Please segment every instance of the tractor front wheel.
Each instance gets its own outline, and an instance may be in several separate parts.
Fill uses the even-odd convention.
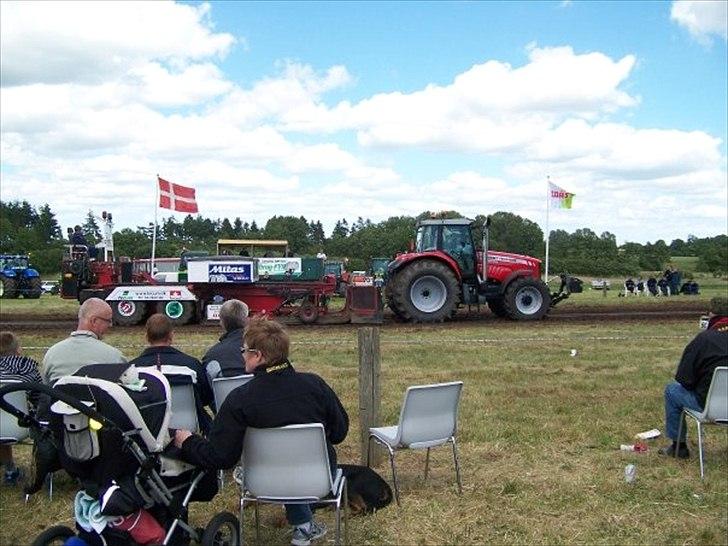
[[[12,299],[18,297],[17,284],[16,279],[4,277],[0,281],[0,297],[4,299]]]
[[[508,317],[514,320],[538,320],[543,318],[550,308],[551,300],[547,286],[541,280],[528,277],[522,277],[511,282],[506,289],[503,301],[504,307]]]
[[[452,317],[456,310],[459,302],[459,287],[455,276],[452,270],[442,263],[432,260],[419,260],[404,266],[387,285],[389,304],[395,314],[407,321],[428,323],[435,322],[441,322]]]

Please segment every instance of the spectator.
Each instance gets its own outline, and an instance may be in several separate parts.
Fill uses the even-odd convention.
[[[19,341],[13,332],[4,331],[0,333],[0,381],[42,382],[37,361],[23,355]],[[22,471],[15,464],[11,445],[0,444],[0,463],[4,464],[5,470],[3,478],[3,483],[14,486],[22,476]],[[37,396],[29,396],[29,402],[32,409],[37,404]]]
[[[325,261],[327,258],[327,256],[324,251],[323,249],[324,248],[320,249],[316,256],[316,258],[321,259]]]
[[[657,285],[659,289],[659,294],[663,296],[669,296],[670,294],[670,288],[669,281],[666,276],[665,278],[664,275],[657,283]]]
[[[271,428],[294,424],[322,423],[326,432],[327,444],[332,470],[336,468],[336,455],[333,445],[343,441],[348,431],[348,416],[337,396],[324,380],[314,374],[297,372],[288,360],[289,338],[282,326],[274,321],[251,320],[246,329],[242,350],[247,371],[256,375],[253,379],[230,393],[216,416],[207,440],[188,431],[176,430],[174,444],[181,448],[182,458],[197,466],[213,469],[231,468],[240,460],[246,427]],[[311,541],[324,535],[327,527],[314,521],[311,506],[307,504],[287,504],[285,508],[288,522],[293,526],[292,545],[307,546]]]
[[[650,276],[647,281],[647,287],[650,295],[655,296],[659,295],[658,294],[657,280],[654,276]]]
[[[69,337],[55,344],[48,349],[43,360],[42,378],[45,383],[52,385],[62,376],[71,375],[84,365],[99,363],[121,363],[127,361],[121,351],[101,341],[112,324],[112,310],[108,303],[98,298],[88,298],[79,308],[77,330],[71,333]]]
[[[217,377],[226,377],[245,374],[245,364],[240,349],[242,345],[244,331],[249,311],[248,305],[237,299],[225,301],[220,309],[219,320],[223,332],[218,342],[209,349],[203,357],[202,362],[210,382]]]
[[[666,436],[672,440],[672,444],[658,450],[661,455],[674,456],[676,451],[679,458],[689,458],[689,452],[686,442],[686,429],[682,412],[684,407],[702,412],[715,368],[724,364],[728,359],[728,298],[716,297],[711,300],[708,326],[706,330],[698,334],[686,347],[677,368],[675,380],[667,385],[664,392]],[[683,420],[682,436],[678,439],[678,431],[681,420]]]
[[[211,421],[210,415],[205,411],[204,406],[209,406],[213,399],[212,391],[203,367],[199,360],[177,349],[172,346],[174,334],[171,320],[165,314],[157,313],[150,316],[146,323],[146,339],[149,345],[141,354],[130,362],[139,367],[155,366],[159,369],[163,366],[177,366],[189,369],[196,373],[194,388],[198,421],[202,432],[207,434]],[[179,377],[171,373],[165,373],[171,384],[175,384]]]
[[[635,284],[634,280],[630,277],[631,278],[627,278],[624,284],[625,292],[625,294],[634,294],[635,288]]]
[[[644,295],[645,293],[645,283],[641,276],[639,276],[636,285],[637,294],[640,295]]]
[[[73,374],[82,367],[89,364],[122,363],[127,361],[121,351],[105,343],[102,339],[112,324],[112,310],[108,303],[98,298],[89,298],[81,304],[78,314],[78,327],[69,337],[51,346],[44,356],[41,375],[44,383],[52,386],[60,377]],[[44,435],[35,439],[33,455],[36,470],[32,483],[27,484],[24,490],[26,494],[33,494],[41,488],[47,474],[60,468],[57,449],[51,439]],[[38,415],[42,418],[48,418],[49,402],[48,397],[42,396],[39,402]]]
[[[671,274],[669,278],[670,287],[671,295],[678,295],[681,283],[682,277],[681,272],[671,265],[670,270]]]

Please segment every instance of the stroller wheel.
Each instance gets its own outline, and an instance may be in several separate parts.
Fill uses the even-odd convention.
[[[44,531],[36,537],[31,546],[60,546],[64,544],[67,539],[76,536],[76,533],[69,527],[61,525],[57,525],[49,528]]]
[[[239,521],[234,515],[228,512],[223,512],[216,515],[211,519],[204,532],[200,541],[201,546],[239,546],[240,542],[239,537]]]

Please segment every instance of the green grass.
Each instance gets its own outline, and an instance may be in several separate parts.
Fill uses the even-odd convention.
[[[403,507],[391,506],[372,516],[350,519],[351,544],[561,544],[726,544],[728,537],[728,438],[724,429],[706,428],[706,480],[700,482],[697,458],[686,461],[664,460],[656,452],[663,439],[653,442],[647,454],[620,453],[618,444],[631,442],[635,433],[655,427],[663,430],[662,389],[671,378],[683,348],[696,332],[697,317],[663,322],[578,324],[549,321],[530,324],[491,322],[485,325],[382,327],[381,414],[383,424],[395,424],[407,385],[463,379],[464,388],[459,421],[459,442],[464,492],[457,495],[449,449],[433,449],[430,480],[423,482],[424,452],[400,452],[397,456]],[[298,369],[320,373],[339,394],[352,420],[349,435],[338,449],[340,462],[359,462],[357,329],[353,328],[292,328],[292,360]],[[70,502],[77,488],[68,479],[58,478],[54,501],[39,493],[25,507],[16,488],[0,487],[0,544],[26,544],[45,526],[71,522]],[[193,505],[191,521],[203,526],[216,511],[237,511],[236,491],[228,477],[225,489],[210,503]],[[216,329],[196,334],[178,331],[177,346],[198,357],[216,340]],[[114,328],[108,340],[133,357],[143,348],[142,330]],[[63,336],[41,332],[20,332],[30,356],[41,359],[45,348]],[[266,543],[287,544],[285,530],[272,525],[278,509],[264,508],[262,538]],[[622,471],[627,463],[637,464],[637,483],[625,484]],[[29,446],[15,447],[16,458],[26,465]],[[377,467],[386,480],[391,479],[387,465]],[[331,525],[332,513],[321,515]]]

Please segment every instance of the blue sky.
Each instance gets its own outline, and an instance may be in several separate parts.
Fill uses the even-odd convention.
[[[202,215],[263,223],[273,215],[294,215],[322,221],[329,232],[338,218],[378,220],[430,210],[455,209],[469,216],[508,210],[545,226],[545,176],[576,194],[573,210],[553,212],[550,229],[609,231],[621,242],[708,236],[728,232],[726,160],[728,84],[726,45],[726,2],[214,2],[210,3],[126,2],[3,2],[0,6],[2,199],[49,203],[64,227],[76,223],[89,211],[115,210],[116,228],[142,226],[153,219],[154,175],[196,187]],[[41,191],[27,192],[29,179]]]

